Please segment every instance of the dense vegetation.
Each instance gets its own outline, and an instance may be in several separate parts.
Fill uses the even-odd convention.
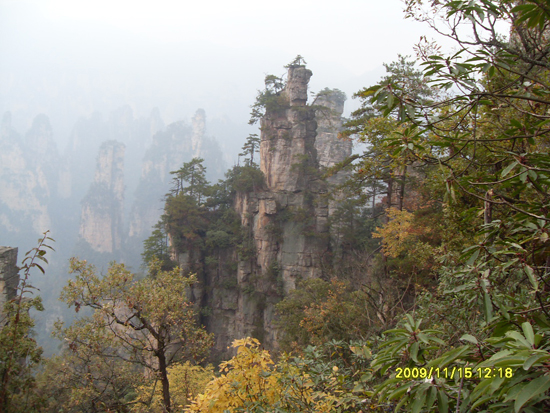
[[[173,189],[166,196],[166,213],[147,242],[143,257],[150,269],[148,277],[138,281],[121,265],[114,265],[101,280],[85,262],[72,263],[77,277],[64,290],[63,299],[77,311],[88,306],[92,311],[70,328],[56,330],[67,344],[62,356],[48,361],[36,379],[30,370],[40,362],[40,353],[29,336],[32,323],[26,308],[40,308],[40,301],[20,299],[28,292],[27,273],[44,255],[45,237],[29,257],[19,300],[7,304],[0,342],[2,385],[1,411],[194,411],[363,412],[367,411],[542,412],[550,410],[550,300],[549,296],[550,74],[550,2],[537,0],[516,1],[434,2],[425,8],[419,0],[407,0],[407,16],[423,21],[457,42],[458,51],[445,57],[435,44],[425,41],[417,47],[423,70],[419,70],[404,56],[386,66],[388,74],[377,84],[356,93],[362,104],[347,124],[344,136],[367,144],[367,149],[333,169],[350,168],[352,176],[335,197],[344,200],[330,222],[338,236],[328,280],[304,280],[278,304],[284,354],[269,354],[255,338],[235,340],[236,356],[215,369],[201,364],[211,342],[189,301],[182,301],[196,276],[182,277],[169,256],[168,243],[209,260],[215,248],[236,244],[243,255],[249,246],[230,203],[234,194],[262,188],[263,177],[253,159],[259,142],[252,134],[243,148],[244,166],[235,166],[219,184],[206,183],[202,161],[196,158],[174,173]],[[282,79],[270,77],[253,110],[256,120],[278,102]],[[509,37],[497,32],[502,22],[509,23]]]

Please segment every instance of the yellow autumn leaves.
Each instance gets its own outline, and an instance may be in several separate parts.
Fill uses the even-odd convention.
[[[372,235],[373,238],[380,238],[384,255],[391,258],[398,258],[402,253],[410,257],[414,257],[418,267],[422,268],[430,264],[437,252],[437,248],[422,240],[422,236],[431,229],[415,222],[415,217],[414,213],[394,208],[389,208],[386,213],[389,221],[381,227],[376,228]]]
[[[261,408],[265,411],[284,409],[288,411],[315,412],[329,412],[334,401],[331,395],[316,390],[313,382],[305,372],[297,366],[290,363],[284,358],[275,365],[268,351],[260,349],[260,342],[252,337],[233,341],[233,347],[237,348],[236,356],[220,365],[222,375],[212,380],[207,386],[203,394],[199,395],[188,410],[190,412],[208,412],[212,413],[237,410],[248,411]]]

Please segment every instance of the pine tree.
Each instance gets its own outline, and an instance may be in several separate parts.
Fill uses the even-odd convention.
[[[176,196],[181,193],[193,197],[197,202],[200,205],[207,195],[209,184],[205,177],[206,167],[203,165],[204,159],[200,158],[193,158],[190,162],[184,163],[182,167],[179,170],[170,172],[174,176],[173,181],[173,187],[168,195]],[[187,186],[183,185],[187,182]]]
[[[254,162],[254,154],[259,151],[260,139],[257,134],[250,134],[242,148],[243,152],[238,155],[246,157],[244,158],[245,166],[257,166]]]

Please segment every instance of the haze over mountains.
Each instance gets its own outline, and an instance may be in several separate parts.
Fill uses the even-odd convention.
[[[46,314],[37,316],[39,323],[38,332],[47,336],[47,329],[63,311],[57,302],[60,289],[68,277],[67,260],[72,256],[81,256],[104,269],[111,260],[126,262],[135,270],[139,270],[144,239],[148,237],[163,211],[163,199],[170,186],[171,172],[194,157],[205,157],[209,180],[215,181],[223,176],[231,157],[222,151],[216,139],[208,135],[207,118],[204,110],[198,109],[192,120],[182,120],[165,126],[158,108],[147,117],[136,118],[130,106],[124,106],[106,116],[96,112],[89,117],[82,117],[74,126],[68,144],[63,150],[55,143],[53,127],[48,117],[43,114],[36,116],[30,129],[23,134],[13,128],[11,112],[3,114],[0,132],[0,230],[2,245],[18,246],[21,254],[33,247],[38,235],[48,229],[56,241],[47,277],[38,277],[34,282],[49,305]]]
[[[204,108],[210,119],[242,124],[248,120],[249,109],[266,73],[284,74],[280,67],[299,53],[306,57],[310,66],[319,68],[310,88],[316,92],[329,84],[351,95],[364,86],[375,82],[383,72],[381,62],[394,60],[398,53],[408,54],[422,33],[412,22],[402,20],[401,2],[395,1],[382,6],[370,1],[362,5],[355,1],[347,6],[361,7],[361,13],[346,13],[346,4],[336,14],[307,1],[299,4],[280,3],[276,8],[244,1],[230,7],[222,2],[188,5],[161,0],[153,6],[138,2],[96,2],[92,4],[60,1],[4,0],[0,6],[0,114],[10,109],[16,130],[27,130],[38,113],[46,113],[54,128],[55,141],[65,144],[77,118],[99,111],[105,115],[126,104],[131,106],[136,116],[147,116],[154,107],[159,108],[166,123],[190,118],[198,108]],[[379,28],[385,20],[384,42],[358,40]],[[394,30],[408,31],[406,36],[393,34]],[[355,107],[352,102],[347,109],[347,113]]]

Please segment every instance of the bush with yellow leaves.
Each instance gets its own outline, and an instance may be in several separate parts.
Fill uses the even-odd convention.
[[[278,364],[274,363],[268,351],[260,349],[260,342],[252,337],[233,341],[233,347],[237,348],[237,355],[230,360],[220,364],[221,376],[213,380],[208,384],[204,393],[198,396],[187,411],[192,412],[218,412],[285,411],[318,412],[329,412],[334,401],[333,397],[323,392],[316,390],[313,381],[296,366],[288,362],[283,358]]]
[[[425,270],[433,270],[437,266],[434,261],[434,257],[440,254],[440,249],[432,244],[436,244],[440,241],[433,241],[435,228],[432,228],[433,224],[422,223],[417,220],[414,213],[394,208],[389,208],[386,213],[388,218],[388,222],[382,226],[377,228],[372,234],[372,238],[380,238],[384,255],[389,258],[393,258],[406,257],[418,271]]]

